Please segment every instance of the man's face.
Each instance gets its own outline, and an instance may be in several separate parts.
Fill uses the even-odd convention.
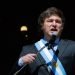
[[[55,15],[53,15],[45,19],[43,25],[42,24],[42,29],[44,33],[45,36],[49,37],[53,34],[51,33],[56,33],[56,36],[60,36],[61,33],[63,28],[62,20],[59,16]]]

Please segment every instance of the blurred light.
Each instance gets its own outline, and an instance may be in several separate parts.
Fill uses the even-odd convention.
[[[25,35],[26,39],[28,36],[29,35]]]
[[[20,31],[28,31],[28,27],[26,26],[21,26]]]

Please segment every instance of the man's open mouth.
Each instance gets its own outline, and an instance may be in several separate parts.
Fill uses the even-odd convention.
[[[57,29],[51,29],[51,31],[57,31]]]

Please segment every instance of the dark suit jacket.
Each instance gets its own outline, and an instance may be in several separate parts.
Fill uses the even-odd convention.
[[[68,75],[75,75],[74,73],[75,71],[75,42],[74,42],[70,40],[61,40],[58,47],[58,57],[62,64],[67,74]],[[48,73],[47,65],[46,65],[44,60],[40,54],[40,52],[36,58],[36,60],[32,63],[28,65],[27,64],[24,70],[24,74],[27,75],[50,75],[49,71]],[[20,57],[28,53],[37,53],[36,47],[35,47],[33,43],[32,45],[24,46],[22,51],[20,55]],[[53,75],[52,73],[51,75]]]

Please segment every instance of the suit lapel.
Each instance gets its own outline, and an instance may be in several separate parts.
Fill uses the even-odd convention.
[[[65,40],[60,40],[58,48],[59,51],[58,56],[61,57],[66,50],[65,51],[66,48],[68,43],[65,42]]]
[[[41,65],[42,64],[46,64],[44,59],[43,58],[40,53],[38,53],[37,57],[39,60]],[[35,48],[34,48],[36,55],[38,51],[37,50],[35,46],[34,45]]]
[[[44,59],[43,58],[39,52],[38,56],[39,60],[40,60],[41,64],[46,64]]]

